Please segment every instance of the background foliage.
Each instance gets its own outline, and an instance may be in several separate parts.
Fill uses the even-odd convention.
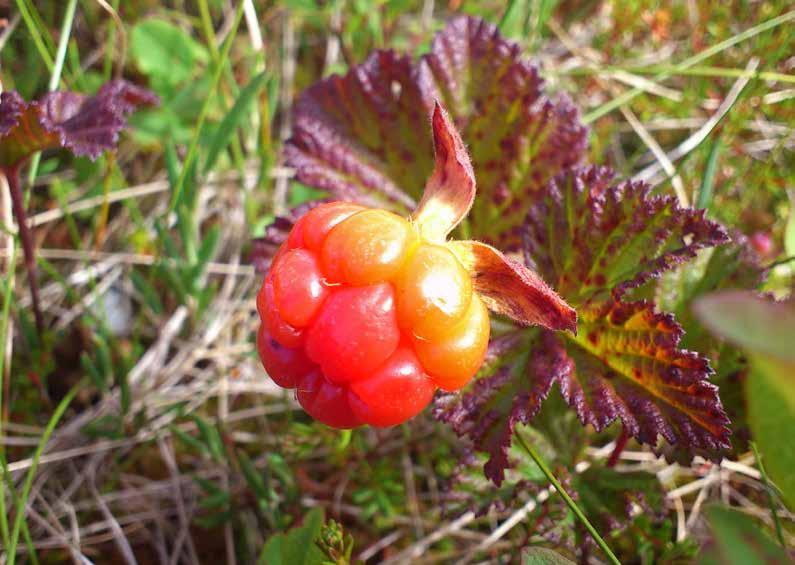
[[[121,77],[155,92],[160,104],[134,113],[117,149],[94,160],[48,150],[21,172],[35,246],[47,332],[37,334],[19,246],[3,187],[0,337],[2,501],[0,531],[7,562],[138,562],[293,563],[515,561],[547,562],[592,561],[606,558],[538,466],[548,467],[622,562],[784,562],[793,542],[791,442],[795,324],[791,302],[770,303],[792,295],[795,246],[793,130],[792,14],[782,2],[512,1],[262,2],[112,0],[106,3],[16,1],[1,7],[0,74],[3,88],[31,101],[56,88],[92,95],[108,80]],[[435,412],[452,425],[425,414],[399,429],[337,432],[311,421],[262,371],[252,347],[257,320],[253,298],[260,280],[249,260],[255,236],[277,237],[293,208],[331,193],[374,199],[401,210],[418,194],[431,167],[430,134],[422,128],[428,91],[416,74],[428,71],[472,151],[481,197],[461,234],[492,241],[525,257],[581,313],[578,337],[533,329],[519,331],[499,319],[485,375],[464,395],[438,398]],[[466,13],[498,26],[503,39],[472,26],[465,58],[460,44],[431,43],[450,17]],[[368,174],[341,184],[327,180],[353,138],[359,157],[381,156],[357,169]],[[361,64],[379,81],[342,80],[335,99],[317,81]],[[347,127],[334,147],[315,136]],[[602,168],[570,169],[583,162],[614,169],[613,181]]]

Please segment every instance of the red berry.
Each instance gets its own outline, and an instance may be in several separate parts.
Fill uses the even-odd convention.
[[[278,385],[295,389],[299,402],[310,415],[332,427],[348,428],[366,424],[383,427],[399,424],[415,416],[430,402],[436,387],[454,391],[466,385],[482,364],[489,338],[489,319],[485,306],[473,289],[470,275],[447,245],[425,241],[412,223],[391,213],[337,201],[314,208],[296,223],[284,247],[279,250],[256,301],[262,324],[257,343],[264,367]]]
[[[261,360],[269,376],[280,386],[286,388],[295,388],[302,378],[313,369],[314,365],[305,354],[302,348],[286,348],[270,336],[265,325],[263,323],[259,329],[257,339],[258,348]]]

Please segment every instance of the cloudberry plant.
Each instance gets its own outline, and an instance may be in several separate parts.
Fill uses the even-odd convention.
[[[414,417],[428,405],[437,388],[453,392],[467,385],[483,363],[489,342],[490,324],[487,307],[525,323],[535,323],[557,329],[574,329],[575,313],[532,272],[487,245],[472,241],[447,241],[447,235],[468,213],[475,195],[474,173],[461,139],[438,103],[432,117],[436,165],[416,212],[409,220],[387,211],[346,202],[330,202],[314,208],[298,220],[274,258],[256,300],[262,322],[258,334],[258,349],[265,369],[277,385],[295,389],[298,401],[311,416],[332,427],[350,428],[366,424],[380,427],[393,426]]]

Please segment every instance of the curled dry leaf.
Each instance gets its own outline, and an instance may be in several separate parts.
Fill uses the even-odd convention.
[[[474,288],[481,296],[488,307],[496,313],[507,316],[523,325],[539,325],[549,329],[577,332],[577,316],[575,311],[561,298],[535,273],[522,264],[507,257],[499,251],[488,245],[475,241],[453,241],[450,246],[471,274]]]

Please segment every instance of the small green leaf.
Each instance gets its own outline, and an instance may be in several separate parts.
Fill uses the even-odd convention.
[[[177,438],[180,441],[187,446],[200,453],[209,456],[210,453],[208,447],[203,444],[202,442],[175,426],[171,426],[170,430]]]
[[[268,77],[267,72],[263,72],[252,79],[241,92],[233,105],[216,130],[210,142],[207,156],[203,169],[206,173],[212,169],[219,155],[229,144],[236,129],[240,126],[250,107],[252,102],[265,85]]]
[[[795,386],[784,390],[778,385],[787,381],[787,374],[795,374],[795,364],[791,365],[757,356],[751,356],[751,371],[746,382],[746,393],[749,421],[753,436],[764,459],[764,465],[770,477],[781,490],[786,500],[791,507],[795,508],[795,475],[792,471],[795,467],[795,442],[786,440],[785,436],[795,429]]]
[[[760,529],[751,517],[735,510],[720,506],[712,506],[707,508],[705,512],[713,533],[713,541],[699,556],[698,563],[702,565],[763,565],[786,564],[791,562],[782,549],[765,533]]]
[[[785,229],[784,240],[784,245],[785,251],[788,257],[795,257],[795,191],[789,192],[790,204],[790,209],[789,218]]]
[[[538,547],[533,547],[522,550],[521,561],[522,565],[574,565],[574,562],[562,556],[556,552],[550,549]]]
[[[264,565],[321,565],[325,559],[319,548],[315,545],[314,541],[320,534],[324,519],[323,508],[314,508],[305,515],[302,525],[294,528],[287,532],[273,536],[267,541],[257,563]]]
[[[155,79],[169,85],[174,85],[186,81],[196,72],[200,63],[205,63],[208,59],[208,54],[205,48],[180,28],[162,19],[150,18],[139,22],[132,29],[130,44],[130,53],[141,71]]]
[[[699,190],[696,208],[703,209],[708,209],[712,201],[713,190],[714,186],[715,175],[717,168],[719,156],[722,148],[720,139],[718,136],[712,144],[702,180]]]

